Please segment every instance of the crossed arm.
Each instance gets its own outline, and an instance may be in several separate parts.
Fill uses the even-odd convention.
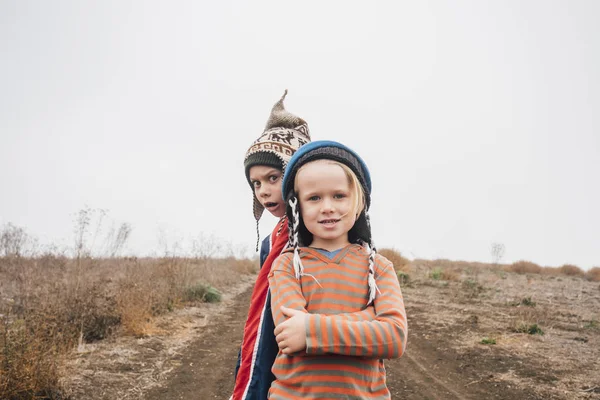
[[[376,269],[376,280],[379,290],[374,302],[364,310],[355,313],[330,315],[308,313],[306,309],[307,304],[302,294],[299,282],[290,270],[285,268],[284,260],[277,260],[269,276],[273,316],[276,327],[275,333],[280,350],[285,354],[290,354],[305,350],[307,354],[317,355],[328,354],[381,358],[396,358],[402,355],[406,347],[407,325],[403,300],[398,281],[391,263]]]

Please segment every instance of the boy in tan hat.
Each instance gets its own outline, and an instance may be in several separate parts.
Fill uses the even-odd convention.
[[[275,339],[268,279],[268,274],[274,261],[287,246],[289,237],[285,203],[282,197],[282,178],[287,164],[297,149],[311,141],[308,126],[304,120],[286,111],[283,102],[287,94],[287,89],[280,100],[274,105],[264,131],[248,150],[244,162],[246,177],[253,191],[253,213],[256,220],[258,237],[258,224],[265,209],[280,220],[271,234],[263,240],[260,252],[260,262],[261,268],[254,287],[235,373],[235,383],[232,400],[266,400],[271,383],[274,379],[271,369],[279,348]],[[257,236],[257,250],[259,239]]]

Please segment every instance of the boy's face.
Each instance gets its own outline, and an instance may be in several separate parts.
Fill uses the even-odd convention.
[[[319,160],[308,163],[299,170],[296,176],[296,189],[299,199],[301,213],[304,224],[309,232],[313,234],[313,241],[309,246],[334,251],[349,244],[348,233],[356,221],[354,206],[353,195],[348,178],[341,167],[326,160]]]
[[[283,174],[282,170],[268,166],[257,165],[250,168],[249,173],[250,181],[254,189],[254,193],[256,197],[265,208],[267,210],[276,217],[281,217],[285,215],[285,205],[282,196],[282,183],[281,181]]]

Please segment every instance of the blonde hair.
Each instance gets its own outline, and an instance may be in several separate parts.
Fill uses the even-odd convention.
[[[365,238],[358,236],[356,243],[360,244],[366,248],[369,253],[368,261],[369,265],[369,272],[367,280],[369,288],[369,293],[367,305],[372,304],[378,292],[381,293],[377,285],[375,278],[375,263],[376,249],[370,231],[370,220],[367,208],[367,196],[371,194],[366,192],[356,174],[347,164],[326,158],[309,161],[304,164],[301,163],[302,159],[298,162],[300,165],[295,174],[293,184],[293,193],[290,194],[287,201],[289,207],[287,211],[289,218],[289,246],[293,248],[293,254],[292,263],[296,279],[300,280],[302,276],[310,276],[321,286],[315,277],[304,272],[304,268],[299,251],[301,235],[306,233],[312,235],[306,228],[300,218],[300,209],[298,187],[298,176],[303,167],[315,161],[325,161],[330,164],[339,165],[345,173],[349,183],[353,206],[353,209],[343,216],[347,215],[351,212],[355,213],[354,225],[350,231],[356,227],[356,223],[364,211],[364,226],[361,228],[367,230],[368,234]],[[357,156],[352,153],[346,155],[350,162],[354,159],[360,160]],[[368,178],[368,172],[363,164],[364,171],[359,172],[360,175],[366,172]],[[370,181],[367,187],[370,192]],[[313,151],[319,151],[318,147]],[[286,186],[285,190],[290,186]]]
[[[299,173],[304,167],[312,162],[319,161],[325,161],[329,164],[336,165],[342,168],[348,180],[350,186],[353,205],[352,211],[354,214],[356,220],[365,207],[365,196],[363,188],[355,173],[345,164],[334,160],[324,159],[319,159],[317,160],[311,161],[301,166],[296,173],[294,180],[294,191],[298,194],[298,179]],[[343,216],[345,216],[351,212],[349,212]]]

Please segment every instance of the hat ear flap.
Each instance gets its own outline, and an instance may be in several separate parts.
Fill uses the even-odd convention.
[[[367,215],[364,209],[360,214],[355,223],[348,233],[348,238],[350,243],[358,243],[362,242],[371,243],[372,239],[371,231]]]
[[[299,241],[301,246],[308,246],[312,243],[313,239],[313,235],[312,234],[306,227],[303,221],[301,215],[300,218],[298,231],[299,237]]]

